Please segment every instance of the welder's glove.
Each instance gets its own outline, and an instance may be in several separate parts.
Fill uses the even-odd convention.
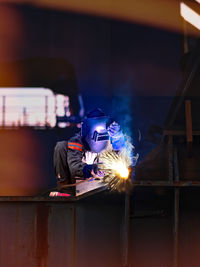
[[[118,151],[122,149],[125,145],[125,139],[123,134],[121,130],[120,129],[120,125],[118,123],[114,122],[108,127],[108,129],[107,130],[110,137],[111,142],[113,149],[114,150]]]
[[[107,130],[110,137],[113,137],[117,135],[120,131],[120,125],[118,123],[114,122],[108,127],[108,129]]]
[[[83,171],[84,178],[88,178],[93,177],[93,173],[96,174],[98,174],[98,168],[97,164],[89,164],[88,166],[88,164],[84,166]]]
[[[86,151],[84,156],[82,160],[82,162],[87,163],[85,164],[91,165],[97,162],[95,162],[95,161],[97,157],[97,153],[89,152],[91,151]]]
[[[138,152],[136,155],[132,156],[132,164],[130,165],[135,166],[139,157],[139,156]]]

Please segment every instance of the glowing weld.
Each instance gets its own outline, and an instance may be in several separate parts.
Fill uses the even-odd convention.
[[[132,187],[132,183],[130,175],[129,167],[133,165],[135,165],[139,155],[137,154],[134,158],[132,155],[132,151],[134,147],[130,144],[132,143],[127,142],[125,148],[121,151],[117,153],[111,148],[107,150],[100,154],[100,158],[99,159],[101,163],[99,166],[100,168],[104,173],[103,182],[108,185],[111,189],[112,190],[116,190],[120,192],[130,190]]]
[[[115,170],[116,172],[120,177],[121,178],[126,180],[126,178],[127,180],[129,175],[129,171],[128,169],[124,163],[119,161],[117,164],[117,162],[113,162],[112,167],[111,165],[111,169]]]

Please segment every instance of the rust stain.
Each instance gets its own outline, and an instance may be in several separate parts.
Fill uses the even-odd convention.
[[[19,232],[19,205],[16,206],[16,207],[15,228],[15,239],[14,237],[15,245],[15,267],[18,267],[18,249],[19,235],[18,230]]]
[[[36,239],[35,240],[36,244],[35,245],[35,256],[37,260],[37,267],[47,267],[48,247],[48,220],[50,208],[49,206],[44,204],[45,203],[39,203],[36,208],[35,228],[35,235]]]

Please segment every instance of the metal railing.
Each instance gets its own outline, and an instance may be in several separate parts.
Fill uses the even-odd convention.
[[[0,88],[0,128],[12,128],[27,127],[44,128],[48,127],[52,128],[56,126],[58,116],[62,117],[66,117],[70,116],[69,100],[68,96],[63,95],[59,94],[54,94],[50,89],[42,88]]]

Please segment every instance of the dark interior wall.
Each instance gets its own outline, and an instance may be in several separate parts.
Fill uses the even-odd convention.
[[[24,21],[25,30],[24,47],[21,56],[25,58],[42,56],[67,58],[73,64],[78,78],[81,90],[85,90],[89,93],[94,93],[94,89],[102,94],[111,89],[116,89],[125,85],[123,84],[129,82],[131,91],[138,95],[173,95],[176,88],[178,75],[177,71],[181,50],[180,36],[177,34],[148,27],[95,17],[91,17],[77,14],[39,9],[28,7],[19,8]]]
[[[72,68],[76,78],[77,88],[82,95],[86,111],[96,107],[100,107],[113,116],[121,124],[124,131],[133,137],[133,141],[141,157],[152,149],[152,145],[146,141],[146,136],[151,123],[162,125],[171,102],[171,98],[177,89],[180,80],[179,61],[181,54],[181,35],[147,26],[139,25],[97,17],[32,7],[27,5],[0,5],[0,62],[15,62],[6,68],[0,66],[0,77],[17,82],[26,79],[26,67],[20,68],[16,62],[38,58],[50,58],[66,60]],[[51,140],[51,153],[48,153],[49,167],[44,167],[53,174],[52,160],[53,148],[57,140],[61,139],[60,134]],[[142,137],[140,144],[138,140],[138,128]],[[42,150],[49,151],[45,145]],[[35,70],[30,71],[34,77]],[[52,71],[47,79],[52,77]],[[69,136],[70,131],[64,136]]]
[[[5,4],[1,13],[8,14],[2,22],[5,28],[8,21],[12,24],[9,26],[15,29],[11,33],[13,40],[12,45],[10,42],[10,51],[15,49],[18,42],[17,52],[6,58],[5,52],[4,60],[11,60],[38,57],[49,57],[64,58],[70,61],[74,67],[77,77],[81,92],[84,94],[91,95],[107,96],[113,94],[117,91],[133,95],[154,95],[158,96],[173,95],[177,87],[180,77],[178,62],[181,54],[181,43],[180,35],[175,33],[149,27],[96,17],[51,10],[37,8],[29,6],[16,6],[6,5],[9,12],[5,12]]]
[[[107,112],[119,117],[125,114],[131,115],[127,120],[130,129],[139,128],[143,131],[145,135],[151,123],[154,123],[162,125],[171,101],[171,97],[174,96],[180,81],[179,61],[181,56],[181,35],[163,30],[150,27],[96,17],[51,10],[37,8],[29,6],[16,6],[15,10],[23,23],[23,35],[19,52],[15,57],[18,59],[24,59],[38,57],[63,58],[67,60],[71,63],[74,69],[78,86],[83,98],[86,111],[94,107],[101,107]]]
[[[80,88],[83,94],[106,96],[110,94],[114,94],[116,90],[125,93],[133,95],[154,95],[158,96],[173,95],[177,87],[180,77],[179,68],[178,64],[181,54],[181,40],[180,35],[170,32],[145,26],[131,24],[102,18],[64,12],[35,8],[28,6],[13,7],[17,15],[16,22],[20,17],[21,37],[21,45],[18,54],[15,55],[15,59],[35,57],[49,57],[64,58],[70,61],[74,68],[76,73]]]

